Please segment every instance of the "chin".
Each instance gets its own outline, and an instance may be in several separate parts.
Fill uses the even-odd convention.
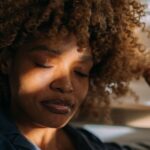
[[[68,122],[59,122],[53,121],[55,122],[45,122],[47,123],[43,122],[45,123],[41,122],[42,123],[37,123],[38,126],[49,128],[63,128],[64,126],[68,124]]]
[[[50,118],[50,116],[46,118],[45,117],[41,119],[39,117],[38,120],[34,122],[36,122],[36,126],[37,125],[41,127],[57,128],[62,128],[67,124],[68,124],[72,117],[64,117],[56,116],[58,117],[51,116]]]

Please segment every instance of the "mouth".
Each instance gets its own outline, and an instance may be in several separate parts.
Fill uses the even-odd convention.
[[[50,112],[53,113],[57,114],[66,115],[72,112],[72,110],[74,106],[74,105],[71,101],[58,99],[53,100],[55,99],[51,100],[46,100],[41,102],[42,106]]]

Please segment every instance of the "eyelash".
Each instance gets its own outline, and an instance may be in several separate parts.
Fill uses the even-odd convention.
[[[38,67],[45,68],[51,68],[53,66],[49,66],[42,64],[36,63],[34,64]]]
[[[86,78],[90,77],[88,76],[90,75],[77,71],[74,72],[81,77]]]
[[[79,76],[84,78],[88,78],[89,76],[89,74],[86,74],[79,71],[75,71],[75,73]],[[47,66],[42,64],[36,63],[34,64],[38,67],[45,68],[46,69],[47,68],[51,68],[53,66]]]

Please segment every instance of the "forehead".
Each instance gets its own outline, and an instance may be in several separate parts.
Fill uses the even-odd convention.
[[[59,35],[52,38],[53,37],[47,37],[39,38],[37,37],[31,40],[25,44],[23,44],[21,50],[22,48],[26,51],[27,50],[29,52],[35,52],[39,51],[41,52],[45,51],[49,53],[50,55],[57,56],[63,53],[71,52],[72,55],[78,55],[82,60],[83,61],[92,61],[93,63],[93,59],[91,50],[89,46],[85,48],[81,48],[78,46],[76,37],[72,35],[71,36],[63,37],[59,36]]]
[[[30,41],[29,44],[26,44],[33,50],[41,50],[39,49],[45,50],[43,49],[48,50],[48,49],[50,50],[54,50],[59,53],[66,52],[64,51],[69,51],[70,49],[74,49],[76,51],[80,52],[82,54],[87,55],[91,55],[92,57],[92,54],[90,46],[87,45],[85,48],[82,48],[78,46],[76,37],[72,35],[64,37],[59,36],[61,35],[56,35],[58,36],[52,37],[37,38],[35,39]]]

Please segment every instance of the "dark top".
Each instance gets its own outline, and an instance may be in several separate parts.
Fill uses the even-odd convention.
[[[0,113],[0,150],[41,150],[37,146],[27,140],[20,132],[17,128],[14,122],[8,117],[2,113]],[[72,141],[74,145],[76,150],[132,150],[127,146],[121,147],[117,144],[113,143],[104,143],[94,135],[88,131],[82,128],[76,128],[70,125],[66,125],[68,126],[64,127],[65,132],[66,132]]]

